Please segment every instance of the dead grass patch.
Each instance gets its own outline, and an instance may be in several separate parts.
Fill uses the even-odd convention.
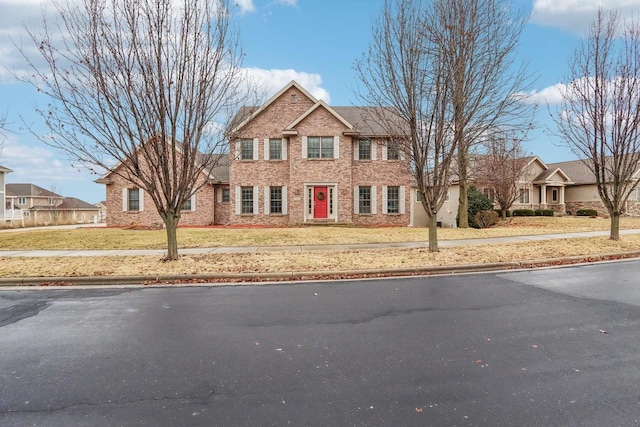
[[[406,268],[468,264],[482,264],[512,261],[523,261],[570,256],[591,256],[636,250],[640,249],[640,235],[628,235],[616,243],[605,237],[570,239],[504,244],[483,245],[481,251],[476,245],[442,249],[439,253],[431,253],[426,249],[395,249],[343,251],[275,252],[233,254],[197,255],[183,255],[177,262],[163,262],[159,257],[149,256],[113,257],[81,257],[21,258],[8,257],[0,258],[0,277],[72,277],[144,275],[148,276],[241,273],[300,272]]]
[[[325,227],[267,228],[244,229],[234,228],[179,228],[178,233],[178,244],[182,248],[213,247],[307,245],[364,243],[382,243],[428,241],[428,230],[424,228],[394,227],[375,228],[353,227]],[[166,233],[162,230],[131,230],[112,228],[88,228],[67,230],[42,230],[6,233],[0,233],[0,250],[83,250],[118,249],[162,249],[166,247]],[[439,229],[438,234],[440,240],[449,240],[574,232],[608,230],[610,224],[608,219],[601,218],[567,217],[522,217],[508,219],[492,228],[479,230],[473,229]],[[640,218],[621,218],[621,229],[640,228]]]

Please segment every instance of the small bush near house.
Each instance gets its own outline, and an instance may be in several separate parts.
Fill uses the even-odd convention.
[[[592,209],[580,209],[576,211],[576,215],[579,216],[591,216],[595,217],[599,215],[598,214],[596,210]]]
[[[469,226],[475,228],[480,228],[475,222],[475,217],[478,212],[486,210],[493,210],[493,202],[486,196],[474,186],[471,186],[468,191],[468,212]]]
[[[474,218],[474,221],[478,228],[488,228],[493,226],[497,223],[499,219],[499,215],[496,211],[492,210],[482,210],[484,211],[477,212]]]
[[[536,209],[534,212],[535,216],[548,216],[553,217],[554,215],[554,211],[550,209]]]
[[[534,210],[528,209],[517,209],[512,212],[512,216],[517,217],[531,216],[535,216],[535,214]]]

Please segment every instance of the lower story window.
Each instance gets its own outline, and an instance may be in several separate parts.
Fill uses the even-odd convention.
[[[139,194],[140,194],[139,189],[135,188],[137,189],[128,189],[127,210],[130,211],[140,211],[139,207],[140,203]]]
[[[387,189],[387,212],[390,214],[396,214],[400,212],[399,206],[400,204],[400,192],[398,186],[388,186]]]
[[[359,214],[371,214],[371,186],[359,186]]]
[[[254,204],[253,200],[254,194],[253,187],[249,186],[250,187],[241,187],[241,214],[254,214],[253,210]]]
[[[282,214],[282,186],[275,186],[270,188],[270,214]]]
[[[529,193],[529,189],[524,188],[526,189],[521,189],[520,197],[519,198],[519,202],[523,204],[527,204],[530,203]]]
[[[222,191],[222,201],[223,203],[227,203],[230,202],[230,189],[228,188],[223,188]]]

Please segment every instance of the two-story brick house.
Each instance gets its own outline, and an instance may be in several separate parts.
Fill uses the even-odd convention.
[[[412,183],[409,163],[394,143],[392,136],[365,123],[363,107],[331,107],[321,100],[316,99],[296,82],[291,82],[260,107],[243,107],[227,134],[229,141],[229,155],[212,170],[203,172],[200,188],[182,211],[180,225],[259,225],[280,226],[303,223],[328,222],[361,225],[410,225],[410,194]],[[109,172],[95,182],[106,184],[107,226],[162,223],[148,194],[132,185],[118,173]]]
[[[412,183],[409,163],[393,142],[393,136],[366,124],[363,107],[331,107],[321,100],[317,100],[296,82],[291,82],[262,106],[256,109],[231,129],[229,178],[231,193],[229,222],[235,224],[252,224],[285,225],[300,223],[331,222],[361,225],[410,225],[409,196]]]

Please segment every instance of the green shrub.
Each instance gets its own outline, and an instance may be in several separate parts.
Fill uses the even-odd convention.
[[[526,216],[535,216],[535,214],[534,210],[528,209],[517,209],[512,212],[512,216],[516,217],[519,216],[521,217]]]
[[[554,211],[550,209],[536,209],[534,212],[535,216],[548,216],[553,217],[554,215]]]
[[[478,228],[488,228],[496,224],[499,219],[499,215],[496,211],[492,210],[483,210],[476,213],[474,217],[474,222]]]
[[[468,192],[467,196],[468,204],[468,213],[469,225],[470,227],[479,228],[475,221],[475,217],[478,212],[486,210],[493,210],[493,202],[481,192],[474,186],[470,186]]]
[[[576,215],[579,216],[598,216],[598,214],[596,210],[592,209],[580,209],[576,211]]]

